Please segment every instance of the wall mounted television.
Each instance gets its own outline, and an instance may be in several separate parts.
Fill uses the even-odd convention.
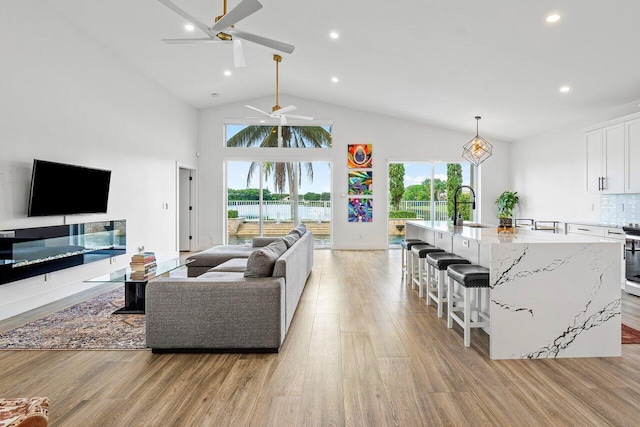
[[[107,209],[111,172],[112,171],[34,159],[28,208],[28,217],[98,213],[106,213]]]

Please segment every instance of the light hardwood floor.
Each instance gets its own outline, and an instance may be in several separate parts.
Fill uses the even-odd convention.
[[[482,331],[474,331],[471,348],[463,348],[461,329],[447,330],[445,319],[438,319],[433,306],[427,307],[424,300],[400,281],[400,251],[315,251],[315,265],[283,347],[279,354],[152,354],[148,351],[0,351],[0,397],[49,396],[51,401],[51,426],[173,426],[270,425],[275,426],[324,425],[401,426],[438,425],[537,425],[542,426],[637,425],[640,418],[640,345],[623,345],[621,358],[493,361],[488,357],[488,337]],[[640,298],[623,295],[623,322],[640,330]]]

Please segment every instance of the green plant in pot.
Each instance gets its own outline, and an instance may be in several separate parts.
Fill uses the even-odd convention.
[[[504,191],[498,198],[495,203],[497,207],[500,224],[501,227],[513,227],[513,211],[519,200],[518,192]]]

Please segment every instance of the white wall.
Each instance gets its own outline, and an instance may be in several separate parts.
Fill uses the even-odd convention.
[[[475,135],[455,132],[393,118],[340,107],[286,95],[281,95],[280,106],[294,104],[299,108],[295,113],[312,116],[318,120],[333,121],[333,149],[308,149],[307,160],[332,162],[333,180],[332,186],[333,204],[332,232],[334,249],[384,249],[388,246],[387,215],[387,165],[388,161],[415,162],[436,160],[457,162],[461,161],[462,146]],[[268,97],[199,111],[198,127],[199,175],[200,234],[199,239],[201,249],[224,241],[225,190],[223,165],[225,160],[275,160],[295,159],[301,150],[281,149],[241,149],[224,147],[223,124],[225,119],[236,119],[256,115],[243,105],[249,104],[269,112],[274,98]],[[373,162],[374,210],[372,223],[348,223],[347,218],[347,208],[348,198],[339,196],[347,191],[347,145],[354,143],[373,143]],[[481,217],[484,222],[496,223],[494,201],[501,192],[508,188],[508,146],[497,141],[493,141],[495,155],[481,166]]]
[[[519,192],[520,200],[517,212],[519,217],[540,220],[581,221],[600,221],[600,196],[587,194],[586,189],[586,147],[584,139],[584,129],[602,122],[638,112],[638,101],[628,104],[587,117],[580,121],[564,127],[552,130],[515,142],[511,144],[511,179],[513,190]]]
[[[0,70],[0,229],[22,228],[62,224],[64,217],[26,218],[31,169],[34,158],[113,170],[107,215],[67,216],[67,223],[126,218],[127,222],[127,248],[129,253],[137,252],[137,246],[142,245],[162,256],[176,254],[176,163],[195,164],[197,112],[79,31],[50,9],[47,4],[33,0],[23,0],[0,6],[0,51],[3,55]],[[116,265],[110,265],[108,260],[51,273],[47,281],[41,276],[0,286],[0,319],[19,313],[88,288],[82,280],[128,264],[129,256],[119,256]],[[163,203],[169,203],[169,209],[162,209]]]

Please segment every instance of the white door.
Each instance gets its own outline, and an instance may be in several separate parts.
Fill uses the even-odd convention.
[[[192,170],[180,168],[179,173],[179,251],[191,251],[191,242],[192,236],[191,231],[192,223],[191,225],[192,209],[191,199],[192,187]]]

